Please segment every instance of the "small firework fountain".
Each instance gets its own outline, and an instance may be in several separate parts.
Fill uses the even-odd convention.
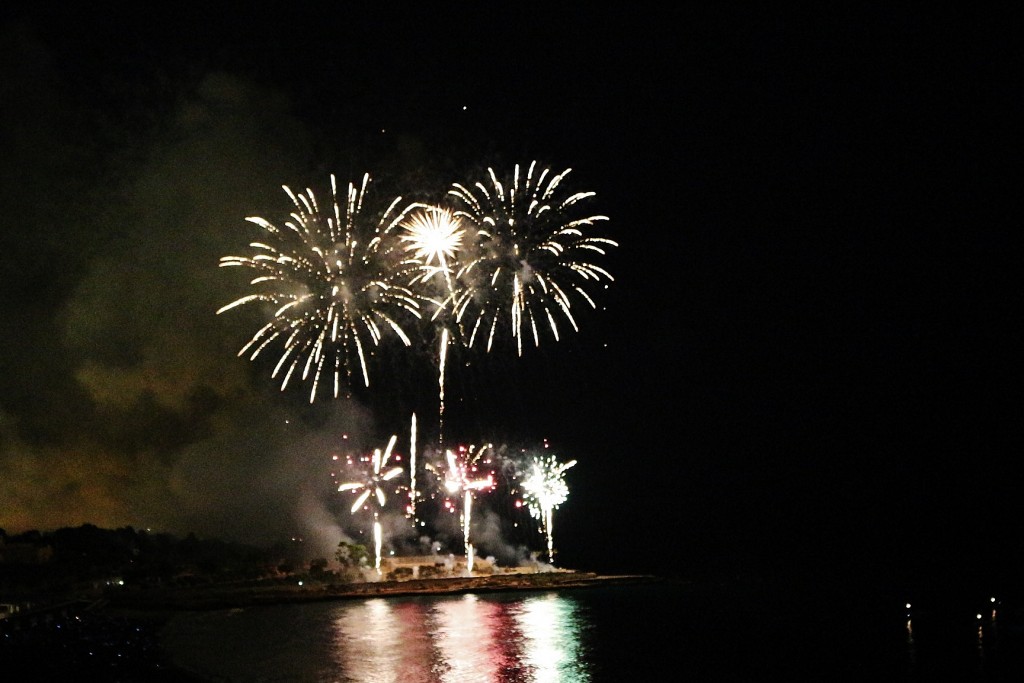
[[[360,458],[362,465],[369,459],[370,467],[364,471],[362,480],[340,484],[338,488],[338,492],[359,492],[350,510],[354,514],[367,503],[372,494],[377,504],[373,507],[373,530],[375,553],[375,569],[380,576],[381,572],[382,529],[379,519],[379,513],[386,503],[385,485],[403,472],[401,466],[385,469],[398,437],[393,435],[383,452],[379,449],[375,449],[371,458]],[[350,458],[350,465],[356,465]]]
[[[564,503],[568,495],[568,488],[564,480],[565,471],[576,464],[576,459],[560,465],[555,456],[551,455],[547,457],[534,456],[528,477],[522,483],[527,504],[532,516],[541,521],[543,531],[546,537],[548,562],[554,565],[553,530],[553,512],[560,504]]]
[[[461,519],[465,548],[467,572],[472,573],[474,561],[474,549],[470,537],[472,504],[475,494],[489,491],[495,487],[494,473],[490,472],[483,475],[481,466],[484,462],[480,459],[492,446],[487,444],[474,451],[472,447],[459,447],[456,451],[446,450],[445,455],[444,482],[443,486],[448,495],[454,496],[461,492],[463,496],[463,508]],[[449,501],[445,506],[454,512],[454,507]]]

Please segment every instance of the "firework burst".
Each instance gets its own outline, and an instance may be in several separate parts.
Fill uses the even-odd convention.
[[[261,302],[270,305],[271,317],[240,350],[239,356],[250,354],[251,361],[272,344],[283,344],[283,352],[271,375],[275,378],[282,374],[282,391],[295,373],[311,383],[310,402],[314,402],[321,376],[333,376],[333,395],[337,399],[342,383],[351,388],[353,374],[360,370],[365,387],[370,385],[367,357],[387,334],[392,334],[408,347],[411,343],[401,324],[408,316],[420,317],[420,303],[409,285],[416,268],[403,262],[402,251],[395,234],[408,209],[397,210],[401,197],[395,199],[376,219],[364,215],[364,202],[370,178],[366,173],[360,186],[350,183],[343,211],[338,199],[335,176],[331,176],[332,205],[325,215],[311,190],[298,194],[283,186],[295,209],[282,228],[258,216],[245,219],[265,231],[264,241],[251,243],[253,255],[221,257],[221,267],[246,267],[256,272],[249,284],[258,290],[218,309],[218,314],[242,305]]]
[[[452,291],[451,268],[462,245],[466,230],[461,227],[461,221],[454,216],[450,210],[430,205],[416,203],[407,208],[407,219],[402,222],[403,233],[399,239],[406,243],[405,250],[410,253],[419,272],[413,279],[413,284],[418,282],[427,283],[436,275],[441,275],[445,281],[447,293]]]
[[[534,456],[528,476],[522,483],[525,501],[532,516],[540,520],[547,543],[548,562],[554,564],[553,534],[553,510],[566,501],[569,491],[564,479],[565,471],[576,464],[575,459],[561,465],[553,454],[547,457]]]
[[[402,468],[398,466],[388,468],[387,464],[398,436],[392,436],[385,450],[375,449],[371,458],[364,457],[356,461],[349,457],[348,464],[351,469],[362,469],[360,480],[339,484],[337,491],[342,492],[351,492],[357,494],[350,511],[353,515],[370,501],[377,502],[373,507],[373,530],[375,550],[375,568],[379,576],[381,572],[382,528],[379,519],[379,513],[386,503],[386,486],[402,473]]]
[[[560,337],[560,322],[579,330],[570,306],[579,299],[594,309],[596,305],[587,288],[615,279],[604,269],[592,261],[618,244],[608,238],[587,234],[608,217],[580,211],[594,192],[563,193],[562,186],[571,169],[555,174],[533,161],[524,174],[517,163],[507,187],[491,168],[487,170],[489,183],[477,182],[471,187],[456,183],[447,193],[456,208],[451,215],[470,233],[456,273],[457,285],[443,303],[465,334],[467,347],[481,342],[489,352],[499,331],[510,332],[520,356],[527,336],[538,347],[543,329],[557,341]]]
[[[430,320],[441,325],[438,345],[439,443],[443,445],[444,407],[445,403],[445,371],[450,334],[448,328],[439,317],[454,296],[455,286],[452,277],[452,267],[462,246],[465,233],[460,221],[449,210],[430,205],[418,203],[407,208],[407,218],[401,225],[403,233],[400,239],[407,244],[405,249],[411,255],[409,263],[417,270],[409,285],[419,289],[425,300],[434,303],[434,312]],[[437,291],[433,281],[438,274],[443,278],[444,286],[440,292],[431,295],[431,289]]]

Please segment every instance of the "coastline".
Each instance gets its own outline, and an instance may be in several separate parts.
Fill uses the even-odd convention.
[[[313,581],[235,585],[225,584],[193,587],[153,588],[113,593],[106,598],[103,610],[110,612],[170,612],[182,610],[209,610],[297,602],[353,599],[371,597],[389,597],[511,591],[580,589],[588,587],[655,582],[661,579],[653,575],[602,575],[591,572],[560,570],[550,572],[498,574],[347,583]]]
[[[69,680],[72,675],[84,680],[205,681],[199,676],[178,666],[161,648],[160,633],[169,620],[185,612],[243,608],[275,604],[388,597],[520,591],[575,590],[590,587],[654,582],[662,579],[652,575],[606,575],[562,569],[546,572],[504,572],[485,575],[348,583],[301,579],[212,584],[192,586],[132,588],[108,591],[103,598],[73,599],[59,605],[0,621],[7,636],[0,640],[0,659],[9,673],[36,679],[40,677]]]

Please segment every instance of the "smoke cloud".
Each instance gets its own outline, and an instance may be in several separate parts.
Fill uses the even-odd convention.
[[[104,527],[131,526],[261,543],[301,535],[319,554],[328,554],[344,536],[330,511],[329,455],[344,434],[372,436],[376,428],[367,409],[354,400],[339,400],[315,410],[300,408],[236,353],[255,328],[245,313],[219,317],[214,312],[237,295],[242,284],[216,265],[220,257],[245,246],[251,235],[243,217],[282,201],[281,180],[300,177],[310,163],[308,135],[283,96],[226,73],[211,73],[178,91],[174,104],[157,117],[147,109],[153,123],[116,134],[96,122],[110,111],[75,101],[76,92],[28,30],[7,26],[2,96],[3,207],[14,223],[3,232],[4,281],[16,284],[0,293],[5,310],[0,388],[0,525],[7,533],[89,523]]]

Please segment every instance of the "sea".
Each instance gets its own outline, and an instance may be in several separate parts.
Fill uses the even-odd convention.
[[[160,631],[160,646],[174,666],[199,680],[228,682],[472,683],[476,682],[613,683],[627,681],[1024,681],[1022,620],[1015,598],[968,590],[945,594],[865,590],[854,585],[807,586],[749,581],[698,582],[668,578],[644,582],[538,591],[350,599],[177,613]]]

